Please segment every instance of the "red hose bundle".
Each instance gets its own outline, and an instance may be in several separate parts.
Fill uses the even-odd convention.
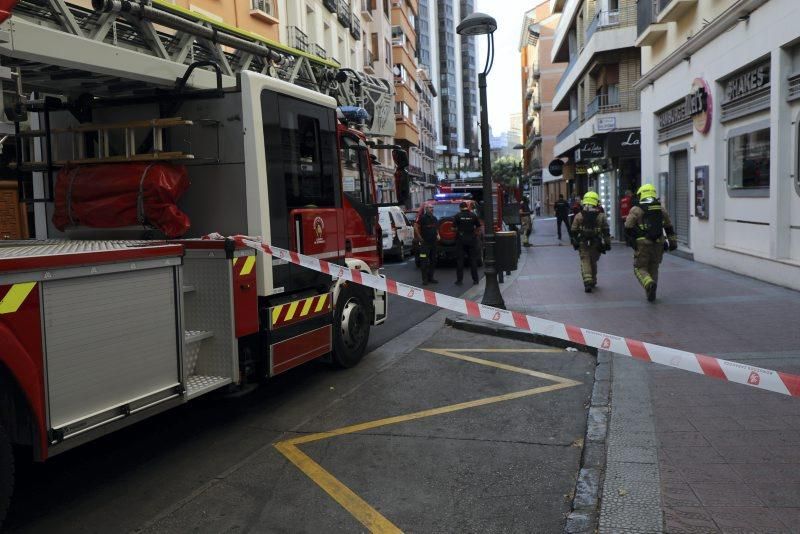
[[[55,211],[52,223],[61,231],[70,226],[81,225],[94,228],[116,228],[135,225],[149,225],[159,229],[169,238],[180,237],[188,231],[190,224],[188,216],[179,209],[176,203],[190,186],[186,167],[162,163],[118,163],[70,167],[64,168],[58,173],[55,189]]]

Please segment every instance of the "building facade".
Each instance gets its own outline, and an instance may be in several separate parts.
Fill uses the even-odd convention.
[[[619,213],[619,200],[628,190],[635,191],[641,183],[640,139],[641,117],[639,92],[634,86],[641,74],[640,50],[635,46],[637,35],[637,0],[567,0],[553,2],[554,11],[562,15],[556,30],[551,55],[552,61],[567,63],[565,71],[555,89],[553,110],[569,112],[569,123],[556,137],[554,156],[567,159],[564,171],[567,195],[579,197],[589,190],[598,192],[609,219],[612,235],[621,236],[621,217]],[[639,5],[651,0],[640,0]]]
[[[566,194],[566,182],[563,175],[555,176],[549,172],[548,165],[554,158],[554,148],[556,137],[567,125],[568,112],[553,110],[555,88],[564,72],[564,64],[551,62],[551,53],[556,29],[560,20],[560,14],[552,12],[550,0],[546,0],[527,12],[523,20],[519,45],[521,64],[522,109],[520,130],[522,134],[524,175],[529,184],[538,184],[540,179],[543,185],[531,185],[530,197],[533,201],[540,200],[544,213],[552,213],[552,206],[560,194]]]
[[[642,113],[642,170],[646,181],[655,183],[674,220],[682,251],[692,254],[696,260],[800,290],[800,98],[800,29],[787,22],[800,17],[800,4],[795,0],[733,0],[725,2],[661,0],[639,4],[637,41],[641,49],[643,75],[637,86],[641,91]]]
[[[437,120],[437,171],[439,178],[456,178],[467,173],[460,171],[479,167],[478,106],[475,38],[463,40],[456,32],[457,25],[464,16],[474,11],[474,0],[421,0],[418,21],[418,54],[420,67],[426,69],[438,91],[432,110]],[[472,64],[465,68],[464,59]],[[465,98],[472,101],[467,105]]]

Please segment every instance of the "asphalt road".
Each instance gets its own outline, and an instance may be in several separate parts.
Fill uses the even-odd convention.
[[[42,465],[22,465],[16,495],[5,526],[8,532],[363,532],[366,518],[415,532],[560,532],[576,477],[586,423],[585,403],[591,391],[593,359],[585,354],[555,351],[525,352],[531,345],[445,329],[436,321],[425,321],[435,309],[399,299],[390,304],[391,323],[374,329],[370,346],[392,339],[373,352],[356,368],[344,371],[316,361],[273,379],[266,386],[240,399],[206,397],[61,455]],[[413,283],[419,275],[412,262],[387,266],[386,276]],[[455,286],[453,268],[442,269],[436,289],[453,295],[469,288]],[[341,434],[333,439],[325,432],[334,429]]]

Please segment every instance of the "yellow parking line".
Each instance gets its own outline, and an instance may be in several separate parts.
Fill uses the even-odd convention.
[[[297,447],[299,445],[339,436],[429,417],[526,397],[580,385],[581,382],[549,374],[461,354],[457,352],[559,352],[548,349],[422,349],[431,353],[544,379],[555,382],[549,385],[450,405],[348,426],[333,430],[298,437],[276,443],[275,448],[297,467],[370,531],[377,533],[397,533],[401,530]]]

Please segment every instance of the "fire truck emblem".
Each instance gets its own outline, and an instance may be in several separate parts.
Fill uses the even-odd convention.
[[[314,219],[313,224],[314,233],[315,237],[314,244],[325,244],[324,229],[324,222],[322,218],[318,216]]]
[[[492,321],[499,321],[501,318],[501,313],[496,311],[492,318]]]
[[[606,337],[605,337],[602,342],[601,344],[601,348],[605,350],[610,348],[611,346],[611,342],[610,338]]]
[[[760,375],[756,371],[752,371],[749,376],[748,379],[748,384],[755,385],[759,385],[760,383]]]

